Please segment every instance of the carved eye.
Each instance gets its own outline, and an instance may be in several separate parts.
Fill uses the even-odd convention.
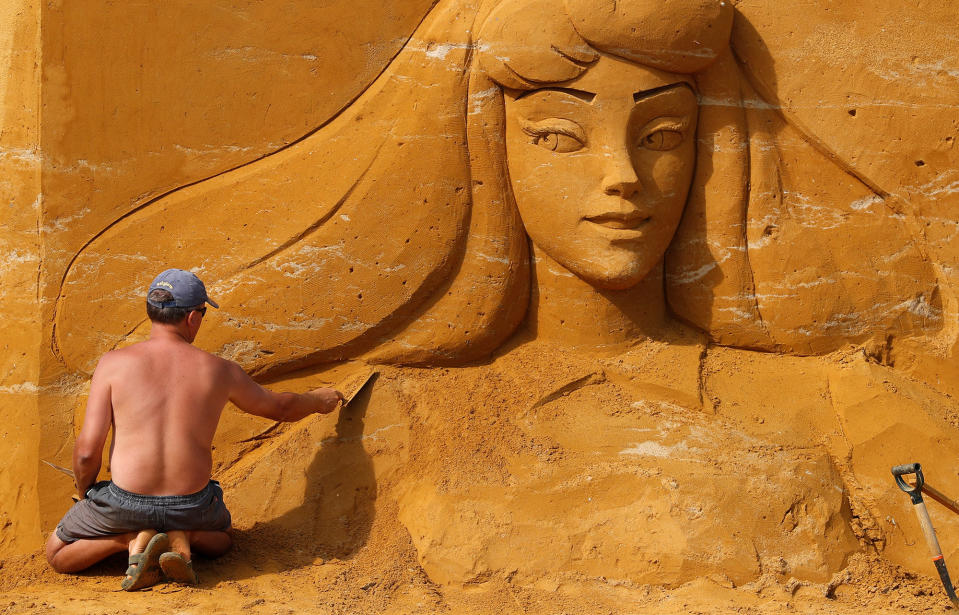
[[[578,151],[586,146],[586,134],[580,125],[573,121],[563,118],[554,117],[535,122],[521,118],[522,130],[531,137],[530,143],[553,152],[566,153]]]
[[[533,143],[548,150],[561,153],[565,153],[577,151],[583,147],[583,143],[574,137],[558,132],[546,132],[534,136]]]
[[[650,150],[657,151],[664,151],[671,150],[679,146],[683,140],[683,134],[679,131],[668,129],[661,129],[650,133],[643,137],[640,141],[640,147]]]

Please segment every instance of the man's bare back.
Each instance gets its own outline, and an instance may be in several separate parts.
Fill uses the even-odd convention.
[[[157,582],[158,556],[165,574],[179,580],[196,582],[191,566],[191,548],[216,557],[231,548],[230,517],[219,486],[211,482],[213,438],[224,406],[229,400],[242,411],[279,421],[296,421],[314,413],[329,413],[336,409],[343,397],[338,391],[323,387],[304,393],[275,393],[260,386],[236,364],[195,348],[192,344],[203,321],[207,305],[218,307],[207,295],[204,284],[190,272],[169,269],[156,278],[148,291],[147,312],[151,319],[150,340],[104,354],[93,375],[84,420],[74,448],[74,470],[80,502],[69,510],[47,543],[47,559],[58,572],[76,572],[119,550],[129,550],[130,563],[123,589],[137,589]],[[102,463],[102,452],[112,426],[114,435],[110,453],[111,482],[95,483]],[[84,501],[89,493],[94,502]]]
[[[182,340],[158,338],[109,353],[102,358],[97,368],[91,388],[91,400],[95,394],[109,399],[115,428],[110,460],[113,482],[128,492],[153,495],[182,495],[194,493],[204,488],[210,479],[212,467],[211,445],[222,410],[231,395],[234,365],[198,349]]]

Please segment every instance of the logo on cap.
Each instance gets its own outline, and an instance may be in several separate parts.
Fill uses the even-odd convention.
[[[179,269],[168,269],[157,276],[151,284],[148,290],[147,302],[151,305],[158,308],[166,308],[170,307],[187,308],[197,307],[206,303],[215,308],[220,307],[208,297],[204,284],[194,273]],[[172,300],[162,301],[157,301],[149,299],[149,293],[156,289],[167,290],[172,296]]]

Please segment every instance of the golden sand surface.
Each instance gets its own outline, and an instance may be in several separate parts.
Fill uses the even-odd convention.
[[[908,498],[893,483],[890,466],[920,461],[931,485],[959,497],[959,184],[959,56],[952,4],[797,0],[486,0],[125,2],[0,0],[0,605],[0,613],[210,613],[918,613],[948,608]],[[235,519],[236,547],[218,561],[197,560],[201,585],[119,593],[122,556],[77,575],[55,575],[41,557],[42,544],[70,505],[71,481],[44,462],[68,466],[84,413],[91,372],[102,354],[148,335],[142,297],[150,279],[168,266],[196,270],[222,307],[205,315],[197,346],[238,363],[274,391],[339,385],[372,368],[379,375],[345,411],[283,425],[226,407],[213,444],[214,471]],[[959,569],[959,517],[929,504],[947,562]]]

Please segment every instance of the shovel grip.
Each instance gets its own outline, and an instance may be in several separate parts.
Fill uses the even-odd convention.
[[[918,463],[912,463],[910,464],[904,464],[895,466],[891,468],[891,471],[894,476],[901,476],[905,474],[910,474],[917,473],[921,471],[921,465]]]
[[[901,490],[910,495],[913,504],[918,504],[922,503],[922,495],[921,491],[924,483],[924,479],[920,463],[914,463],[895,466],[890,469],[895,479],[897,484]],[[916,480],[915,485],[911,485],[902,477],[908,474],[916,474]]]

